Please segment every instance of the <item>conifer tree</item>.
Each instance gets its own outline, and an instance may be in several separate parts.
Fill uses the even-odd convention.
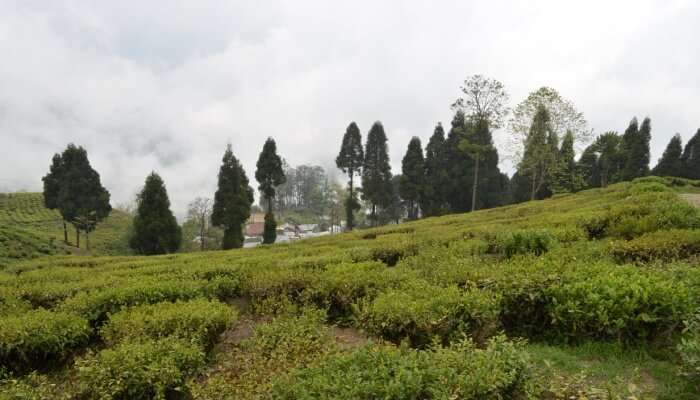
[[[682,155],[683,151],[682,144],[682,140],[679,134],[677,134],[672,137],[656,167],[653,169],[652,174],[659,176],[669,176],[682,177],[684,173],[683,168]]]
[[[109,202],[110,194],[101,184],[99,174],[90,165],[87,154],[84,148],[69,144],[61,156],[60,188],[56,197],[58,209],[65,220],[69,221],[76,228],[76,245],[80,248],[80,231],[85,232],[87,248],[89,249],[89,233],[94,230],[97,224],[109,215],[111,208]]]
[[[419,210],[419,201],[424,189],[424,175],[425,169],[423,153],[421,143],[419,137],[413,137],[409,143],[406,153],[402,161],[402,174],[399,182],[399,190],[400,196],[406,203],[409,219],[413,220],[418,218]]]
[[[599,178],[597,186],[605,187],[610,184],[618,182],[622,179],[621,175],[625,162],[625,157],[623,147],[623,138],[616,132],[606,132],[598,137],[594,143],[594,147],[599,156],[597,168]]]
[[[434,216],[441,215],[447,212],[448,206],[447,196],[449,181],[447,166],[447,157],[445,135],[442,125],[438,123],[426,147],[425,160],[425,182],[424,189],[422,194],[420,207],[425,216]]]
[[[165,254],[175,252],[179,249],[182,237],[182,232],[170,208],[170,203],[164,182],[158,174],[152,172],[146,179],[143,188],[137,197],[137,208],[133,223],[133,235],[130,240],[130,246],[136,253],[147,255]]]
[[[276,151],[276,143],[272,138],[268,138],[264,145],[258,160],[255,176],[259,184],[258,188],[267,201],[267,212],[265,218],[265,225],[263,239],[263,244],[270,244],[275,242],[276,238],[276,223],[273,212],[273,202],[275,195],[275,187],[283,184],[286,180],[284,172],[282,168],[282,162]]]
[[[545,184],[551,179],[552,174],[556,167],[557,155],[557,137],[550,125],[549,113],[544,106],[540,106],[534,117],[528,136],[525,142],[525,147],[522,160],[519,165],[518,171],[522,177],[528,177],[530,188],[530,200],[536,199],[539,192],[545,188]]]
[[[381,122],[378,121],[373,124],[368,134],[364,154],[364,162],[362,166],[362,194],[363,200],[368,201],[371,206],[371,218],[373,225],[377,226],[377,209],[386,207],[390,204],[392,191],[391,180],[392,176],[389,161],[387,143],[387,139]]]
[[[48,174],[42,178],[44,188],[43,192],[44,204],[47,209],[59,209],[58,199],[63,177],[62,172],[62,159],[60,154],[56,153],[53,157],[51,166]],[[67,227],[66,218],[62,216],[64,239],[64,243],[68,244]]]
[[[451,127],[446,142],[446,156],[448,172],[447,199],[451,213],[464,212],[471,210],[471,202],[472,172],[473,162],[471,157],[465,152],[459,149],[459,144],[467,135],[470,127],[467,123],[465,114],[459,109],[452,118]]]
[[[576,170],[583,180],[584,187],[588,188],[599,187],[600,185],[600,172],[598,168],[599,164],[597,151],[595,145],[591,143],[583,152],[576,164]]]
[[[683,176],[690,179],[700,179],[700,128],[696,133],[686,144],[681,159],[684,172]]]
[[[481,162],[488,154],[494,150],[492,142],[487,119],[476,119],[472,128],[473,131],[471,135],[468,135],[459,142],[458,148],[469,155],[472,160],[472,169],[473,173],[471,185],[471,211],[476,210],[477,204],[477,191],[479,188],[479,181],[483,174],[479,175]]]
[[[348,230],[352,230],[354,226],[354,212],[358,210],[360,206],[354,191],[354,176],[361,174],[364,158],[360,132],[355,122],[352,122],[347,128],[343,138],[342,145],[339,154],[336,159],[336,165],[343,173],[347,173],[349,178],[348,189],[348,198],[345,205],[346,211],[346,225]]]
[[[563,138],[561,146],[558,153],[557,162],[557,167],[554,173],[552,185],[552,191],[555,193],[570,193],[579,190],[583,185],[582,180],[578,174],[576,167],[574,144],[574,138],[571,131],[567,131]]]
[[[212,212],[212,223],[224,230],[224,237],[222,243],[222,249],[242,248],[244,242],[243,225],[250,216],[251,206],[254,200],[253,189],[249,186],[249,182],[245,172],[239,162],[235,157],[229,144],[224,154],[218,176],[218,186],[215,196]]]
[[[629,180],[648,175],[649,171],[650,151],[649,145],[651,137],[651,122],[649,118],[645,118],[640,128],[638,123],[635,117],[622,137],[625,162],[621,175],[623,180]]]

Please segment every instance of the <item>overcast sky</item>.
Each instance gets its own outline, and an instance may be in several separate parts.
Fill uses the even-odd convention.
[[[182,217],[187,203],[196,196],[213,196],[218,168],[227,142],[231,143],[254,186],[254,164],[266,137],[275,137],[280,154],[292,164],[312,163],[331,168],[347,123],[357,121],[364,137],[374,120],[382,120],[387,133],[394,172],[400,172],[400,161],[411,136],[418,136],[426,143],[437,121],[450,124],[450,105],[459,94],[459,85],[470,75],[483,74],[504,82],[514,106],[539,86],[552,86],[582,110],[596,133],[612,130],[623,131],[633,116],[652,118],[652,165],[658,159],[670,137],[678,131],[686,141],[700,126],[700,2],[696,1],[468,1],[203,1],[150,0],[118,1],[0,0],[0,191],[39,190],[53,154],[72,142],[84,146],[116,204],[132,199],[151,169],[164,177],[175,212]]]

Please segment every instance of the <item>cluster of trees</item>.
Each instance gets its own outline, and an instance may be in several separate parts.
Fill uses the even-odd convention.
[[[412,137],[403,158],[401,174],[393,176],[388,153],[388,140],[382,123],[378,121],[371,126],[363,146],[360,128],[353,121],[346,129],[335,165],[348,177],[347,191],[331,180],[320,166],[306,165],[291,168],[277,153],[275,141],[268,137],[259,156],[255,176],[259,184],[260,203],[265,212],[263,243],[274,243],[276,239],[275,211],[311,214],[338,226],[344,212],[348,231],[363,223],[363,216],[373,226],[408,219],[470,211],[523,201],[545,198],[554,194],[604,186],[650,174],[700,179],[700,130],[683,146],[680,134],[673,137],[655,168],[650,169],[651,119],[645,118],[640,125],[634,117],[624,133],[606,132],[591,142],[592,134],[582,113],[552,88],[543,87],[533,92],[513,110],[507,109],[508,95],[502,83],[476,74],[467,79],[461,88],[462,96],[451,105],[454,113],[448,133],[438,122],[424,150],[419,137]],[[190,237],[197,235],[199,250],[241,248],[244,241],[243,226],[250,216],[255,193],[230,144],[225,150],[218,176],[218,186],[213,199],[199,197],[189,205],[187,221],[181,228],[173,215],[164,182],[154,171],[150,174],[138,196],[130,244],[140,254],[171,253],[182,248],[183,227]],[[70,144],[63,153],[54,155],[49,173],[43,178],[45,207],[59,210],[64,220],[64,240],[68,242],[66,222],[75,226],[77,246],[82,231],[87,235],[110,213],[109,194],[100,183],[99,174],[90,166],[85,149]],[[503,128],[508,115],[509,151],[518,167],[511,179],[499,170],[499,154],[493,140],[492,130]],[[577,161],[575,153],[587,144]]]
[[[86,150],[73,144],[69,144],[61,154],[54,154],[48,174],[42,178],[44,189],[44,203],[47,208],[58,210],[62,216],[64,233],[64,242],[68,245],[67,222],[74,226],[76,233],[76,246],[80,248],[80,232],[85,233],[87,247],[89,250],[89,233],[95,229],[98,223],[108,216],[111,211],[109,192],[101,184],[99,174],[90,165]]]

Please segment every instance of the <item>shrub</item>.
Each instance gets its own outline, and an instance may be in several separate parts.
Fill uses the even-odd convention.
[[[682,373],[692,381],[700,381],[700,314],[696,313],[686,323],[686,328],[679,344],[676,349],[680,355],[682,363]]]
[[[204,366],[204,355],[198,347],[173,338],[169,338],[158,341],[124,342],[114,348],[103,350],[97,354],[91,353],[76,363],[79,398],[122,399],[161,399],[182,397],[186,378]]]
[[[143,305],[124,310],[110,316],[108,321],[101,330],[100,334],[108,344],[114,344],[124,340],[159,339],[170,336],[202,346],[205,350],[209,350],[216,342],[220,334],[237,320],[237,313],[229,306],[217,301],[211,301],[204,299],[196,299],[188,301],[167,302],[150,305]]]
[[[56,313],[42,309],[38,309],[21,314],[0,317],[0,366],[20,372],[33,368],[47,367],[65,361],[70,355],[72,351],[87,344],[91,334],[91,330],[86,320],[80,317],[65,313]]]
[[[700,230],[669,230],[667,231],[658,231],[645,234],[629,241],[616,241],[611,243],[609,250],[612,256],[620,262],[646,262],[654,260],[672,261],[673,260],[687,258],[696,255],[700,255]]]
[[[496,330],[499,309],[497,297],[491,293],[475,289],[462,292],[456,286],[442,287],[416,280],[399,289],[392,289],[378,296],[374,301],[361,303],[358,317],[361,325],[371,333],[391,341],[398,342],[405,338],[409,339],[413,346],[422,346],[428,344],[435,336],[446,342],[463,334],[471,334],[476,340],[483,340]]]
[[[20,378],[8,378],[3,381],[0,376],[0,398],[4,399],[23,400],[72,399],[72,394],[54,384],[44,375],[37,374],[35,371],[29,374]]]
[[[297,300],[304,289],[313,285],[318,279],[318,273],[309,269],[301,268],[267,268],[253,271],[250,276],[243,284],[243,293],[249,297],[255,308],[269,299],[276,301],[287,299],[293,302]]]
[[[388,269],[384,264],[377,262],[366,262],[353,264],[342,264],[330,266],[319,275],[318,283],[304,291],[303,296],[307,302],[313,303],[327,310],[329,318],[334,321],[345,322],[352,316],[352,305],[363,299],[373,299],[383,290],[397,286],[409,278],[404,270],[399,272],[393,269]]]
[[[634,201],[629,201],[612,208],[609,215],[610,223],[606,230],[607,235],[631,239],[645,233],[668,229],[694,229],[700,227],[700,210],[679,198],[677,194],[670,192],[653,192],[643,192],[633,197]]]
[[[494,246],[495,251],[504,255],[509,258],[519,254],[528,254],[541,255],[547,252],[554,244],[555,240],[551,234],[545,230],[531,230],[519,230],[503,233],[497,236]]]
[[[689,289],[678,282],[637,273],[621,271],[617,273],[593,274],[585,278],[581,276],[574,281],[548,288],[545,293],[548,298],[548,310],[551,320],[551,332],[572,341],[579,341],[587,339],[614,339],[625,342],[649,340],[673,333],[692,309],[692,299]]]
[[[143,281],[124,286],[88,292],[81,293],[65,301],[60,308],[67,311],[73,312],[85,317],[94,325],[98,325],[105,321],[109,313],[115,313],[124,307],[170,301],[190,299],[201,296],[203,286],[207,283],[203,281],[160,281],[156,279],[144,279]]]
[[[350,353],[327,358],[321,365],[294,370],[288,377],[277,380],[272,389],[272,398],[285,399],[313,398],[318,399],[442,399],[452,398],[490,400],[527,397],[530,380],[526,356],[518,344],[511,343],[500,337],[490,341],[486,349],[478,349],[469,341],[463,341],[446,348],[436,348],[429,351],[418,351],[402,348],[369,345]]]

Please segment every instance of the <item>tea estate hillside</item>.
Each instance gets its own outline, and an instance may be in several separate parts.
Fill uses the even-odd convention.
[[[0,398],[19,399],[75,398],[80,399],[583,399],[697,399],[700,395],[700,210],[683,193],[697,193],[700,182],[650,177],[539,201],[282,244],[247,249],[142,257],[49,256],[13,263],[0,272]],[[34,226],[21,229],[43,238]]]
[[[76,239],[74,230],[68,224],[68,245],[64,241],[63,223],[58,211],[45,208],[43,204],[43,195],[39,193],[0,193],[0,267],[14,261],[48,255],[63,254],[83,254],[87,252],[84,234],[83,233],[81,248],[76,247]],[[127,232],[131,223],[131,216],[119,210],[113,210],[107,219],[98,225],[95,231],[90,233],[90,253],[99,255],[116,254],[128,254],[128,247],[126,241]]]

